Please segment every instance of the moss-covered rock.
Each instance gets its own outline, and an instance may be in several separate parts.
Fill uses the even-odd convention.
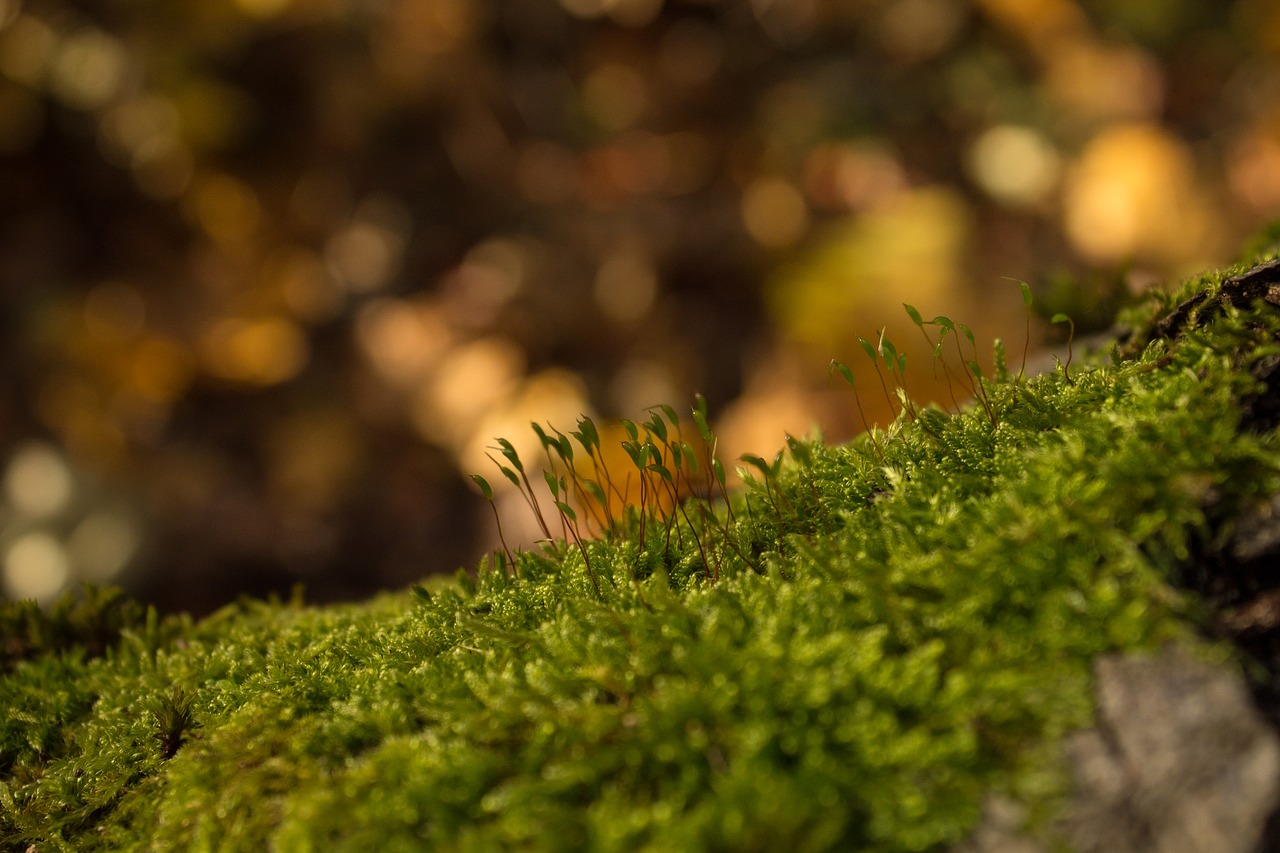
[[[980,837],[984,804],[1011,803],[1019,824],[1008,832],[1032,845],[1075,837],[1067,741],[1096,722],[1095,662],[1176,643],[1188,655],[1239,671],[1242,658],[1225,639],[1275,625],[1247,617],[1276,584],[1246,570],[1280,550],[1266,514],[1280,492],[1280,446],[1274,428],[1280,314],[1271,303],[1273,269],[1231,280],[1262,257],[1151,300],[1131,316],[1132,333],[1107,355],[1029,379],[1003,367],[972,387],[979,403],[960,413],[909,406],[895,425],[841,446],[791,440],[786,459],[751,461],[761,475],[742,494],[675,507],[660,496],[719,483],[718,469],[698,464],[675,416],[632,427],[631,462],[652,491],[596,539],[585,535],[587,510],[562,503],[548,520],[570,538],[456,578],[344,607],[242,602],[201,621],[124,610],[110,596],[75,611],[75,631],[11,604],[3,617],[6,670],[0,678],[0,841],[13,850],[450,850],[457,849],[938,850]],[[617,501],[608,484],[558,472],[549,488]],[[571,440],[556,433],[543,445],[571,457]],[[1264,698],[1271,678],[1257,666],[1248,672]],[[521,463],[507,455],[511,481],[527,485]],[[592,428],[572,436],[590,457]],[[708,446],[715,442],[699,412],[693,421]],[[902,363],[879,348],[890,374]]]

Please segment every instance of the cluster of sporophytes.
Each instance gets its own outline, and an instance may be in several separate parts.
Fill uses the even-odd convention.
[[[1241,429],[1238,401],[1257,390],[1250,367],[1279,354],[1280,321],[1273,310],[1226,310],[1201,327],[1118,356],[1030,377],[1008,370],[999,354],[989,376],[977,367],[972,335],[945,318],[918,323],[934,348],[962,346],[952,410],[917,405],[896,392],[906,362],[887,340],[866,344],[900,416],[842,446],[792,438],[774,460],[746,458],[744,488],[730,490],[701,401],[686,423],[665,406],[625,428],[626,471],[607,467],[596,426],[584,418],[572,432],[538,429],[546,466],[521,459],[507,441],[495,447],[501,475],[525,493],[548,541],[534,550],[503,550],[471,572],[359,604],[326,608],[244,601],[200,622],[179,618],[130,622],[95,656],[72,639],[17,662],[0,682],[0,844],[46,850],[770,849],[908,851],[945,849],[974,829],[984,797],[997,791],[1028,805],[1032,832],[1047,832],[1067,784],[1058,745],[1065,732],[1092,724],[1090,660],[1106,651],[1149,648],[1173,637],[1193,644],[1198,609],[1167,582],[1199,537],[1221,535],[1232,508],[1280,491],[1280,453],[1274,433]],[[1145,329],[1174,300],[1148,305]],[[1210,276],[1183,290],[1219,288],[1222,276]]]
[[[759,573],[760,565],[744,549],[756,528],[755,513],[763,512],[776,528],[769,538],[781,549],[786,543],[781,531],[803,534],[807,526],[783,490],[774,488],[788,450],[794,461],[807,466],[812,462],[808,444],[787,433],[784,447],[770,462],[753,453],[739,457],[738,476],[753,486],[736,501],[730,498],[724,465],[717,453],[718,439],[710,426],[705,398],[697,394],[689,419],[696,430],[695,445],[685,439],[685,423],[670,404],[655,405],[644,421],[621,420],[626,437],[620,444],[631,464],[622,474],[610,470],[597,425],[584,415],[567,435],[551,425],[530,424],[547,463],[532,477],[511,440],[498,437],[489,458],[525,501],[548,545],[571,545],[577,550],[597,598],[602,595],[586,540],[635,540],[637,557],[632,580],[650,575],[656,562],[672,568],[673,553],[693,559],[704,580],[716,582],[725,559],[731,555]],[[942,315],[926,322],[916,307],[904,303],[905,310],[931,349],[934,375],[942,367],[952,408],[926,410],[923,428],[929,429],[933,413],[960,414],[962,398],[975,401],[993,427],[999,424],[988,381],[980,364],[975,334],[965,325]],[[894,416],[915,424],[922,411],[905,393],[906,356],[882,332],[876,345],[861,336],[857,340],[875,370],[880,389]],[[847,381],[874,458],[887,462],[882,445],[887,434],[867,420],[852,368],[833,358],[829,372]],[[509,572],[518,560],[505,538],[491,483],[481,474],[470,475],[491,505],[503,551],[493,554],[493,569]],[[1018,376],[1009,377],[1002,342],[996,341],[997,382],[1022,384],[1030,338],[1032,295],[1030,285],[1018,280],[1027,314],[1027,335]],[[943,353],[950,335],[961,370],[958,378]],[[739,503],[751,522],[745,529],[738,524],[733,505]],[[545,484],[551,505],[544,508],[534,483]],[[1063,379],[1070,384],[1070,348],[1066,364],[1061,365]],[[1069,317],[1059,314],[1051,322],[1072,324]],[[935,341],[927,327],[938,329]]]

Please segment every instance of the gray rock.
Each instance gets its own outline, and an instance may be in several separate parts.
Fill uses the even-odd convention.
[[[1045,846],[1025,835],[1026,809],[1019,803],[1004,796],[991,796],[984,802],[982,818],[978,828],[968,840],[954,848],[952,853],[1045,853]]]
[[[1074,791],[1067,814],[1056,829],[1077,853],[1258,853],[1267,821],[1280,803],[1280,739],[1258,712],[1239,673],[1208,664],[1171,648],[1157,656],[1105,656],[1096,661],[1097,724],[1068,738],[1067,751]],[[982,821],[972,836],[952,853],[1044,853],[1050,847],[1026,835],[1025,813],[1019,804],[994,795],[985,802]]]
[[[1078,853],[1251,853],[1257,849],[1280,792],[1280,740],[1257,712],[1242,678],[1236,673],[1193,659],[1179,651],[1167,650],[1157,657],[1107,656],[1096,661],[1098,725],[1069,739],[1068,750],[1076,792],[1064,829]]]

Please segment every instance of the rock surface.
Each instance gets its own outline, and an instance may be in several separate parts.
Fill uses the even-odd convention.
[[[1257,710],[1243,679],[1235,672],[1199,661],[1173,649],[1156,656],[1107,656],[1096,661],[1097,725],[1070,738],[1067,748],[1075,792],[1060,831],[1072,848],[1080,853],[1254,853],[1269,849],[1265,836],[1268,823],[1280,798],[1280,739]],[[982,824],[972,838],[954,853],[1042,853],[1046,848],[1022,834],[1023,818],[1017,805],[995,798],[987,802]]]

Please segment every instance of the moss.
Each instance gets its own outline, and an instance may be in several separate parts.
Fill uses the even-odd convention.
[[[974,827],[984,795],[996,791],[1026,803],[1037,827],[1046,828],[1066,789],[1059,740],[1093,718],[1090,660],[1107,651],[1151,648],[1173,638],[1222,656],[1197,639],[1206,608],[1170,583],[1203,543],[1224,535],[1237,508],[1280,491],[1280,452],[1274,432],[1242,425],[1242,401],[1260,393],[1255,366],[1276,353],[1280,319],[1272,309],[1219,301],[1162,336],[1157,323],[1201,291],[1215,300],[1225,274],[1210,274],[1133,312],[1130,350],[1026,380],[1004,370],[978,387],[982,404],[960,413],[910,407],[891,429],[838,446],[792,440],[785,459],[749,461],[760,476],[742,493],[674,508],[653,496],[696,466],[672,423],[635,429],[629,454],[656,491],[593,539],[565,501],[555,515],[572,535],[537,552],[495,557],[473,574],[343,607],[241,602],[203,621],[130,617],[113,623],[107,641],[25,640],[0,679],[0,702],[11,711],[0,724],[0,837],[7,849],[80,850],[761,849],[908,851],[936,849],[960,840]],[[26,608],[4,618],[10,647],[45,618]],[[693,421],[714,447],[703,411]]]

